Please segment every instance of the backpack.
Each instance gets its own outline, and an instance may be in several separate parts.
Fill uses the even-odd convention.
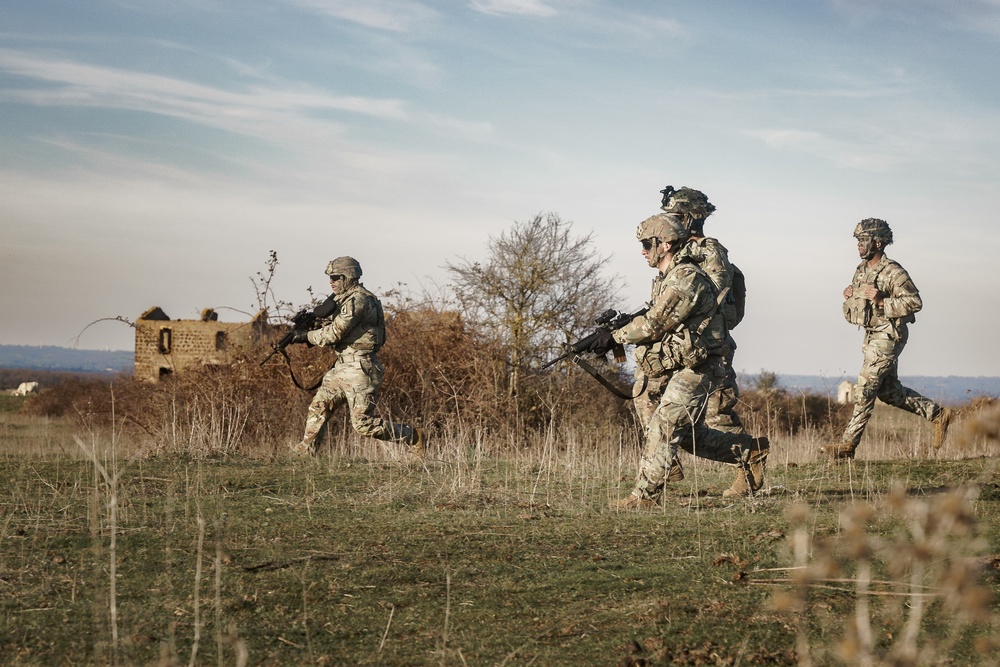
[[[741,270],[735,265],[732,265],[733,273],[731,286],[723,308],[727,328],[731,330],[737,326],[743,319],[745,314],[746,294],[746,286],[745,277]]]

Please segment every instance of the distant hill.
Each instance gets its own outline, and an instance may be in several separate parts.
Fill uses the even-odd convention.
[[[976,397],[985,396],[1000,397],[1000,377],[932,376],[902,376],[900,379],[904,385],[940,403],[951,404],[962,403]],[[841,377],[837,378],[805,375],[782,375],[778,373],[777,378],[779,388],[794,392],[803,392],[824,395],[835,396],[837,386],[845,379],[851,382],[856,382],[856,377]],[[756,375],[746,374],[739,377],[741,387],[752,388]]]
[[[13,369],[30,369],[75,372],[131,372],[134,364],[134,351],[110,351],[75,349],[52,346],[34,346],[0,345],[0,368]]]
[[[39,370],[80,373],[132,373],[134,365],[134,353],[130,350],[107,351],[74,349],[52,346],[30,346],[0,345],[0,369],[16,369]],[[926,376],[907,376],[900,378],[905,385],[937,401],[950,404],[961,403],[978,396],[1000,397],[1000,377]],[[803,392],[834,396],[838,384],[843,380],[856,381],[856,377],[830,377],[806,375],[784,375],[777,373],[778,387],[794,392]],[[740,374],[740,387],[752,388],[757,375],[749,374]]]

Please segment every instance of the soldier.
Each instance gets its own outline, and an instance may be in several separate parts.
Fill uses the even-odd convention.
[[[695,262],[707,275],[712,282],[717,294],[723,294],[723,300],[719,307],[726,330],[726,340],[721,352],[725,363],[726,377],[719,387],[709,398],[705,421],[711,428],[738,433],[746,432],[735,408],[739,398],[737,378],[733,363],[736,344],[730,333],[743,319],[745,299],[745,284],[742,272],[729,261],[727,249],[716,239],[704,235],[704,221],[717,209],[702,192],[685,186],[676,191],[671,185],[661,190],[661,209],[679,216],[689,233],[689,240],[681,251],[682,258]],[[748,491],[744,471],[738,468],[733,484],[726,494],[733,495],[745,495]],[[671,476],[682,479],[681,464],[679,458],[671,465]]]
[[[898,378],[898,358],[908,339],[908,324],[915,322],[915,315],[922,307],[922,300],[916,287],[903,267],[885,256],[884,248],[893,242],[892,232],[886,221],[874,217],[860,221],[854,231],[861,262],[856,269],[852,282],[844,291],[843,311],[847,321],[865,329],[863,348],[864,361],[854,391],[854,411],[839,443],[821,447],[820,452],[834,459],[853,459],[873,410],[876,397],[888,404],[924,417],[935,424],[934,445],[938,449],[943,442],[952,417],[952,410],[941,406],[901,384]]]
[[[709,397],[725,377],[724,350],[726,331],[712,282],[700,267],[681,253],[689,234],[677,214],[661,213],[642,222],[636,232],[648,265],[660,271],[653,282],[649,311],[609,335],[616,343],[636,345],[636,363],[648,383],[645,404],[636,408],[641,411],[653,408],[646,421],[646,442],[635,487],[629,497],[610,503],[613,509],[655,506],[658,502],[679,446],[693,455],[740,466],[746,471],[740,488],[727,489],[726,495],[745,495],[761,489],[769,447],[767,438],[753,438],[744,431],[736,433],[709,428],[705,423],[705,410]]]
[[[709,402],[706,417],[706,424],[714,428],[739,432],[744,430],[741,420],[735,410],[739,396],[736,374],[733,365],[736,344],[730,333],[743,319],[745,298],[745,284],[742,272],[729,261],[727,249],[716,239],[704,236],[704,222],[717,209],[702,192],[686,187],[676,190],[668,185],[662,192],[661,210],[679,215],[689,234],[689,240],[680,252],[682,259],[689,258],[701,268],[712,282],[717,294],[726,293],[718,309],[722,314],[726,331],[726,341],[722,351],[727,373],[725,381],[718,391],[714,392]]]
[[[410,453],[419,458],[424,458],[426,437],[424,429],[386,421],[375,415],[375,406],[384,370],[376,354],[385,342],[385,324],[382,306],[377,297],[359,282],[363,270],[358,261],[350,257],[340,257],[328,263],[326,270],[333,293],[340,305],[340,310],[333,318],[322,321],[319,329],[298,332],[293,342],[321,346],[332,346],[338,355],[333,368],[327,372],[309,407],[303,440],[291,448],[294,455],[315,456],[330,415],[342,404],[347,403],[353,428],[360,434],[381,440],[398,442],[408,446]]]

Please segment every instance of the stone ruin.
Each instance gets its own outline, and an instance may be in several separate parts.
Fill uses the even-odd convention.
[[[205,366],[230,364],[233,352],[255,345],[268,330],[266,310],[262,310],[249,322],[220,322],[216,312],[210,308],[203,310],[199,320],[171,320],[161,308],[154,306],[143,313],[135,323],[135,346],[134,377],[155,382],[174,373]]]

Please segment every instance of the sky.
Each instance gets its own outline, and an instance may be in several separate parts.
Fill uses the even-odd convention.
[[[663,186],[699,188],[717,205],[705,232],[720,239],[748,279],[747,319],[735,330],[737,371],[851,377],[860,369],[862,333],[842,318],[842,294],[859,260],[852,231],[861,218],[887,219],[897,239],[887,252],[908,270],[925,301],[900,362],[900,375],[1000,376],[1000,270],[1000,74],[1000,0],[621,1],[597,0],[6,0],[0,4],[0,344],[131,350],[134,330],[114,317],[133,320],[153,305],[179,320],[215,307],[223,320],[240,321],[257,310],[254,279],[274,250],[279,261],[271,286],[276,297],[299,305],[328,290],[325,262],[349,254],[362,262],[365,285],[379,293],[398,287],[417,292],[447,289],[447,263],[485,258],[487,239],[540,213],[556,213],[608,257],[608,272],[623,278],[621,310],[634,310],[649,298],[650,273],[634,235],[638,222],[657,212]]]

